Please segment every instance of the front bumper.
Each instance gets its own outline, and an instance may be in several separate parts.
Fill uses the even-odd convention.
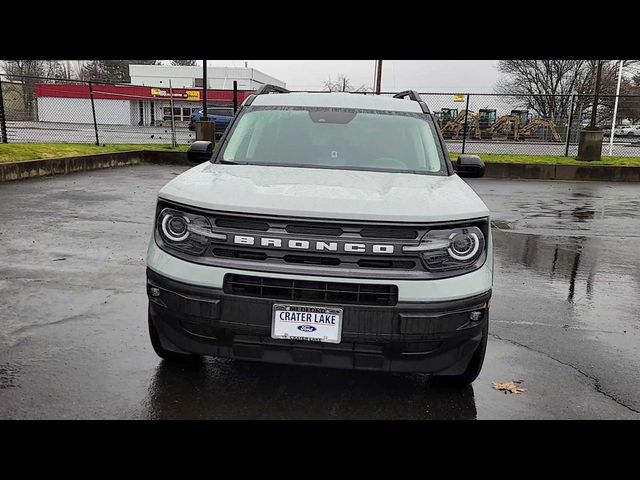
[[[433,302],[400,302],[394,306],[344,305],[342,340],[340,344],[311,343],[292,340],[277,340],[270,337],[273,302],[283,301],[228,294],[221,289],[187,284],[172,280],[147,268],[147,285],[150,319],[158,332],[163,348],[172,351],[286,364],[299,364],[351,369],[436,373],[446,375],[460,374],[465,370],[482,338],[488,319],[488,304],[492,290],[463,299]],[[473,311],[481,311],[479,321],[470,321],[469,314]],[[159,296],[151,296],[151,288],[157,289]]]

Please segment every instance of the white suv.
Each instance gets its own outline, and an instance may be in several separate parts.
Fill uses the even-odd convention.
[[[410,90],[392,97],[343,93],[292,93],[268,85],[246,100],[215,150],[209,142],[195,142],[189,152],[190,161],[200,164],[175,178],[159,191],[154,234],[148,249],[147,287],[149,300],[149,328],[152,345],[159,356],[167,360],[190,361],[206,355],[257,361],[368,370],[428,372],[466,386],[479,374],[485,356],[493,271],[492,242],[488,207],[458,175],[482,176],[485,166],[477,156],[459,156],[456,175],[436,120],[418,94]]]
[[[623,126],[617,126],[614,131],[615,136],[625,136],[629,137],[640,136],[640,125],[625,125]]]

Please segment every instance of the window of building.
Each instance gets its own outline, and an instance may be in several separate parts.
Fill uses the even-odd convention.
[[[196,107],[173,107],[173,113],[174,121],[178,122],[180,121],[189,122],[192,114],[196,112],[200,108]],[[163,109],[163,120],[170,121],[172,117],[172,108],[169,106],[165,106]]]

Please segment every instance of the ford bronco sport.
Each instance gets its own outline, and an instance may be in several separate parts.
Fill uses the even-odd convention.
[[[436,120],[417,93],[409,90],[393,97],[344,93],[295,93],[267,85],[246,99],[215,150],[210,142],[194,142],[187,155],[196,166],[173,179],[159,191],[153,235],[149,245],[147,261],[148,323],[151,342],[158,356],[170,361],[191,361],[205,355],[256,361],[367,370],[425,372],[463,386],[475,380],[482,366],[487,342],[493,267],[491,231],[487,206],[459,176],[482,177],[485,166],[477,156],[461,155],[454,170]]]

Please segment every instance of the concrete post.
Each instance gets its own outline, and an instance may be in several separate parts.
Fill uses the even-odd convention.
[[[596,127],[597,111],[599,100],[599,92],[601,79],[602,65],[602,61],[598,60],[593,104],[591,114],[591,121],[590,126],[580,131],[579,143],[577,160],[586,161],[600,161],[602,153],[603,132],[600,128]]]
[[[580,131],[578,154],[577,160],[586,161],[597,161],[601,160],[603,140],[603,131],[600,129],[584,129]]]

